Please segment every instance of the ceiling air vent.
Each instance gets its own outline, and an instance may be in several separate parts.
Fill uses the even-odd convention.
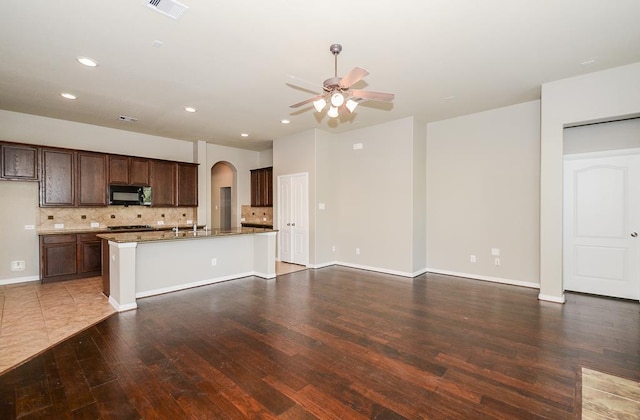
[[[148,0],[146,6],[166,16],[168,16],[174,19],[179,19],[189,7],[174,0]]]
[[[139,119],[133,117],[122,115],[121,115],[117,118],[121,121],[128,122],[135,122]]]

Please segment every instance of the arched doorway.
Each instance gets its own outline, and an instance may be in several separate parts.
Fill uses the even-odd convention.
[[[237,173],[237,169],[230,163],[225,161],[221,161],[212,166],[211,173],[211,227],[214,229],[227,229],[237,226]]]

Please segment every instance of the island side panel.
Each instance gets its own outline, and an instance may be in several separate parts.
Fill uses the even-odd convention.
[[[147,242],[140,242],[137,249],[136,278],[136,298],[144,297],[227,280],[249,276],[254,274],[254,235],[230,235],[203,239]]]
[[[109,260],[110,270],[110,292],[109,301],[114,308],[120,312],[135,309],[137,308],[135,292],[136,292],[136,253],[137,243],[133,242],[125,243],[118,243],[109,241],[109,252],[110,256]]]
[[[276,266],[275,262],[276,248],[276,232],[267,232],[253,235],[254,239],[254,269],[255,275],[267,279],[271,279],[276,277]]]

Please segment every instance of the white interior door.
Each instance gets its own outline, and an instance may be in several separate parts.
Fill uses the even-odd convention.
[[[301,174],[278,176],[278,220],[280,255],[280,260],[297,264],[308,265],[308,247],[309,237],[308,214],[308,173]]]
[[[640,299],[640,198],[640,154],[574,159],[566,159],[564,165],[564,242],[563,246],[564,256],[563,278],[565,290],[575,291],[622,298]]]

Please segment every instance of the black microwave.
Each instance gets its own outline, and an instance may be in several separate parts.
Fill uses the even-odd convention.
[[[109,205],[141,205],[150,206],[152,203],[152,198],[151,187],[145,186],[109,185]]]

